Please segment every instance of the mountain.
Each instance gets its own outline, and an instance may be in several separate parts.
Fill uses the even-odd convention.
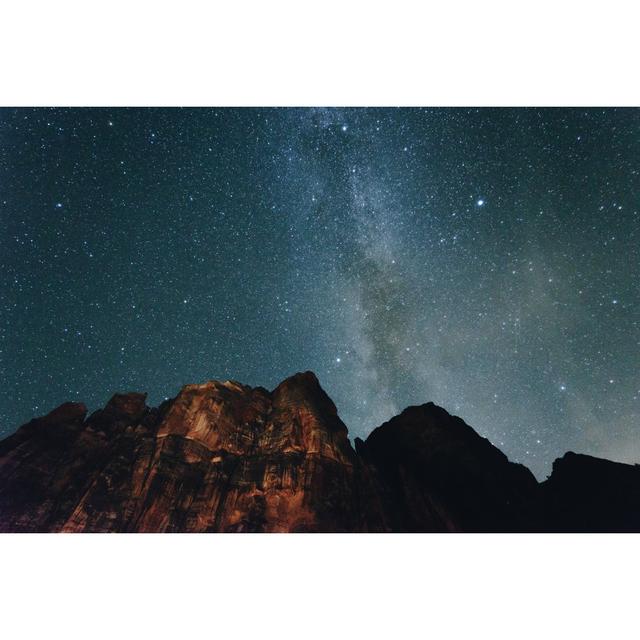
[[[640,467],[569,453],[554,463],[551,478],[540,484],[526,467],[510,462],[505,455],[463,421],[431,403],[411,407],[372,431],[365,441],[356,438],[354,450],[336,408],[312,372],[304,372],[286,379],[272,392],[230,381],[185,386],[176,397],[155,408],[147,407],[145,393],[115,394],[105,407],[88,416],[85,405],[70,402],[26,424],[0,443],[0,531],[9,532],[511,532],[534,531],[640,531]]]

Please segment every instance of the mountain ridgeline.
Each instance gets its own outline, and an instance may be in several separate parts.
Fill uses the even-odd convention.
[[[355,439],[355,449],[333,403],[310,371],[287,378],[273,392],[228,381],[185,386],[177,396],[155,408],[147,407],[145,393],[116,394],[105,407],[88,416],[85,405],[67,402],[43,417],[33,419],[0,443],[0,532],[619,532],[640,531],[640,467],[569,453],[554,462],[551,476],[540,484],[526,467],[510,462],[505,455],[463,421],[431,403],[411,407],[372,431],[365,441]]]

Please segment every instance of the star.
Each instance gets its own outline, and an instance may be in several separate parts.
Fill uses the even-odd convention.
[[[0,351],[6,366],[4,401],[0,397],[0,427],[6,434],[33,417],[35,404],[44,412],[79,394],[92,412],[118,388],[146,391],[153,407],[185,384],[220,378],[273,389],[294,370],[315,370],[352,436],[362,437],[405,407],[432,401],[456,413],[513,459],[530,467],[540,480],[547,476],[554,458],[569,447],[598,454],[623,449],[631,460],[640,446],[627,447],[629,424],[640,421],[639,393],[631,391],[637,368],[639,290],[630,265],[640,264],[639,210],[632,194],[640,192],[640,112],[632,109],[276,109],[7,109],[0,110],[0,128],[9,134],[0,159],[1,207],[8,222],[0,241],[6,275],[0,300]],[[550,457],[535,459],[529,446],[539,437]],[[136,357],[127,369],[117,361],[133,354],[128,341],[136,345]],[[526,426],[535,418],[537,434],[532,437]]]

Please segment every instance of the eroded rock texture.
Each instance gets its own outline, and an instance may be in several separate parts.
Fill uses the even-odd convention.
[[[462,421],[431,403],[409,408],[374,431],[353,449],[334,405],[310,371],[290,377],[271,392],[229,381],[185,386],[176,398],[150,409],[143,394],[116,394],[104,408],[88,416],[85,405],[69,402],[21,427],[16,433],[0,443],[0,531],[125,532],[380,532],[592,530],[640,530],[640,479],[637,467],[569,454],[555,463],[553,476],[541,486],[524,466],[511,463],[501,452]],[[591,499],[597,508],[588,511]]]

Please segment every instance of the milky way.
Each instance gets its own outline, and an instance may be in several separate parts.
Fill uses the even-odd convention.
[[[553,459],[569,449],[625,461],[640,462],[640,379],[639,372],[640,110],[586,109],[1,109],[0,116],[1,305],[0,309],[1,353],[0,423],[3,435],[66,400],[81,400],[94,410],[116,391],[147,390],[151,405],[176,394],[181,385],[218,377],[270,388],[297,370],[315,370],[353,436],[362,436],[406,406],[431,400],[460,416],[509,455],[545,478]]]

